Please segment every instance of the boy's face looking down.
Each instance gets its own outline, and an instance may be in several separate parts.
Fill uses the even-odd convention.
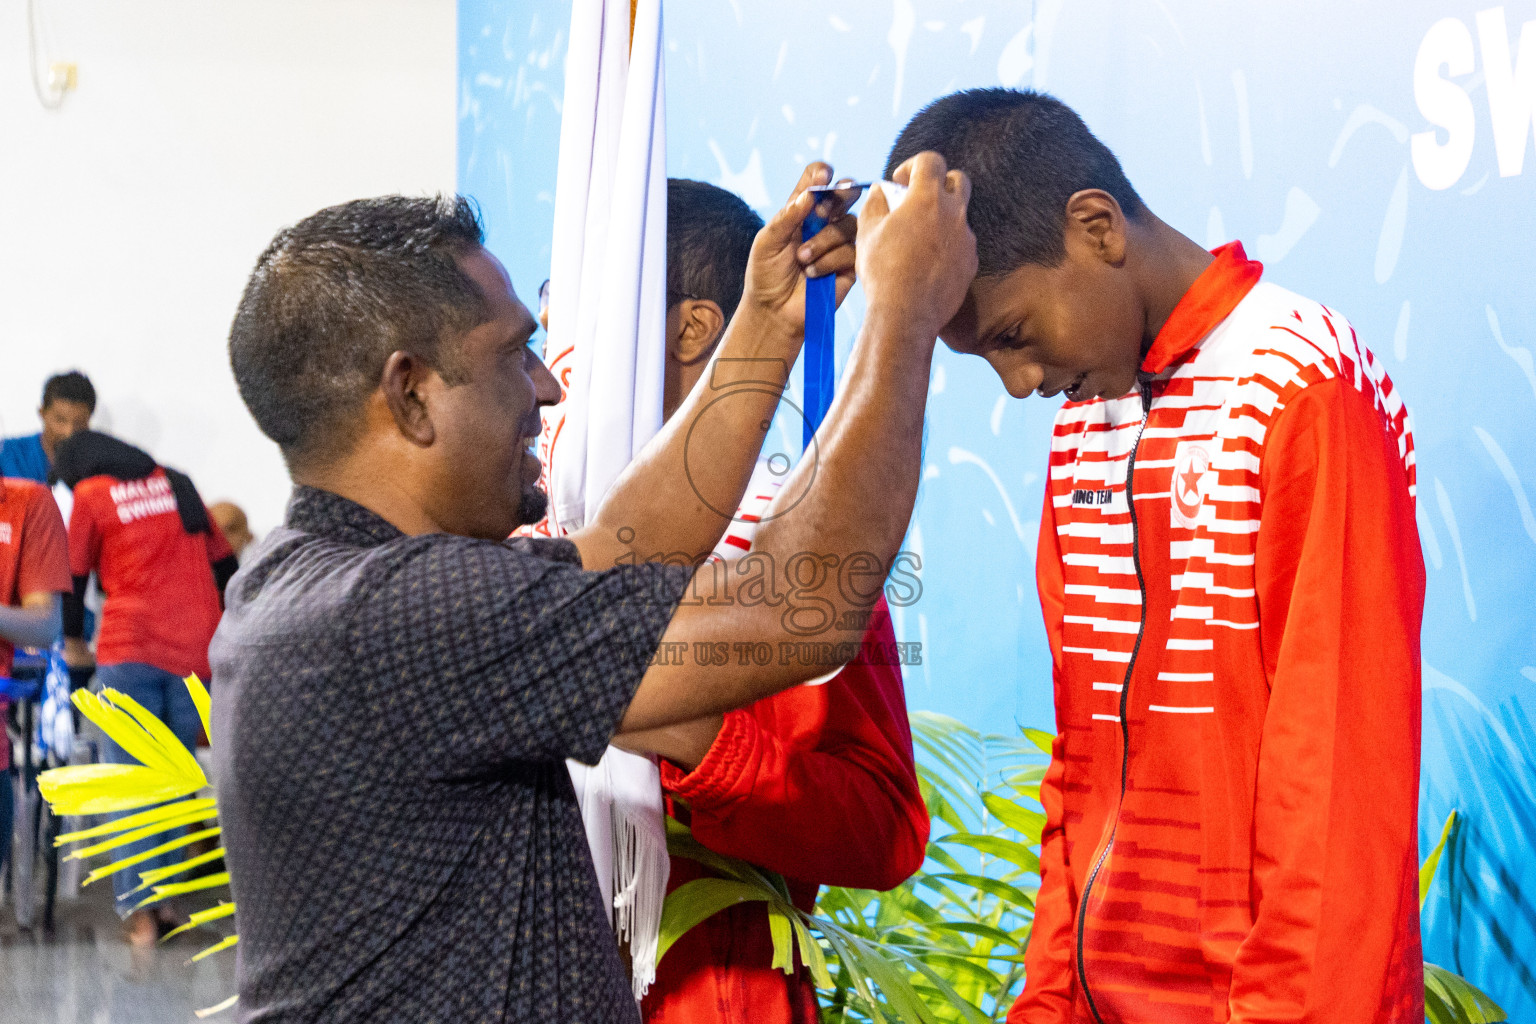
[[[921,151],[935,151],[971,177],[972,189],[966,215],[977,242],[978,275],[959,314],[940,334],[953,350],[986,357],[1013,396],[1068,394],[1074,400],[1123,397],[1134,389],[1141,359],[1183,293],[1211,260],[1208,253],[1151,214],[1118,161],[1075,112],[1052,96],[1028,90],[985,88],[956,92],[932,102],[917,113],[897,137],[887,161],[886,174]]]
[[[1012,397],[1024,398],[1034,392],[1048,398],[1064,391],[1072,401],[1122,397],[1134,388],[1143,350],[1147,316],[1134,276],[1127,264],[1127,232],[1135,230],[1114,198],[1103,190],[1089,189],[1074,193],[1067,201],[1063,226],[1065,255],[1054,267],[1030,262],[1004,274],[976,278],[960,311],[941,334],[953,351],[982,356],[992,365]]]

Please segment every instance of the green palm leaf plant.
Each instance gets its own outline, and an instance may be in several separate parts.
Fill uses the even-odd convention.
[[[1024,980],[1022,954],[1028,940],[1038,886],[1039,846],[1044,816],[1038,797],[1053,737],[1028,727],[1018,736],[985,735],[953,719],[926,711],[910,715],[919,761],[919,781],[933,821],[927,860],[916,876],[885,893],[833,887],[824,889],[812,915],[793,908],[781,877],[704,849],[681,824],[668,820],[673,854],[701,861],[720,877],[692,881],[669,896],[663,915],[661,954],[684,932],[725,907],[751,899],[767,902],[777,967],[792,973],[797,950],[820,990],[823,1024],[1001,1022]],[[1457,974],[1425,963],[1426,1015],[1430,1024],[1496,1024],[1507,1017],[1489,997]],[[1457,817],[1452,813],[1420,871],[1420,901],[1422,906]]]
[[[669,845],[674,854],[699,861],[720,877],[693,880],[669,895],[662,918],[661,956],[682,933],[725,907],[752,899],[766,902],[775,951],[774,966],[793,973],[797,950],[819,990],[825,1023],[981,1024],[1002,1019],[1023,975],[1022,954],[1028,939],[1038,881],[1038,847],[1045,816],[1037,801],[1050,747],[1051,735],[1032,729],[1019,736],[985,736],[951,718],[927,712],[911,714],[914,741],[923,754],[918,779],[934,823],[924,870],[888,893],[829,886],[823,891],[814,913],[807,914],[790,904],[783,878],[744,862],[713,853],[694,840],[683,825],[669,819]]]
[[[1507,1015],[1490,997],[1462,977],[1426,961],[1424,965],[1425,979],[1425,1012],[1430,1024],[1493,1024],[1507,1020]],[[1444,849],[1454,830],[1457,819],[1456,811],[1452,811],[1445,822],[1438,842],[1419,869],[1419,899],[1421,911],[1426,901]]]
[[[127,695],[107,687],[98,694],[77,690],[71,698],[81,713],[140,763],[136,764],[95,764],[61,767],[38,776],[39,789],[56,816],[122,815],[97,826],[58,836],[57,846],[75,845],[67,859],[84,859],[110,853],[151,837],[166,837],[151,849],[125,857],[115,858],[91,871],[83,881],[85,886],[165,853],[173,852],[219,835],[216,799],[197,796],[209,783],[195,757],[162,722]],[[222,846],[166,867],[140,872],[140,884],[133,892],[145,892],[135,910],[186,893],[228,888],[227,871],[175,882],[174,878],[223,857]],[[188,923],[166,935],[168,939],[181,932],[233,916],[236,904],[225,901],[192,915]],[[210,696],[195,674],[184,680],[207,733],[210,727]],[[230,935],[192,956],[190,963],[235,946],[239,937]],[[234,996],[217,1006],[198,1012],[202,1017],[234,1005]]]
[[[913,712],[910,717],[918,759],[919,782],[932,819],[928,858],[921,871],[896,889],[883,893],[833,887],[823,892],[817,909],[852,930],[865,929],[878,949],[901,949],[935,974],[964,999],[964,1006],[940,997],[926,972],[913,972],[909,983],[928,1000],[936,1021],[1002,1020],[1023,978],[1023,952],[1028,941],[1038,887],[1039,847],[1044,818],[1038,792],[1047,767],[1052,736],[1039,730],[1025,729],[1018,736],[986,735],[951,718],[929,712]],[[875,1019],[868,1000],[844,980],[851,970],[845,968],[832,990],[824,995],[824,1020],[838,1024]]]

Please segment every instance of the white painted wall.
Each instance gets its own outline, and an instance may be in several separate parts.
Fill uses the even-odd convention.
[[[28,81],[26,0],[0,0],[0,432],[33,433],[41,384],[50,373],[77,366],[91,377],[101,397],[95,424],[145,447],[161,461],[191,473],[208,502],[228,498],[244,505],[258,533],[280,522],[289,484],[276,448],[260,434],[237,395],[226,355],[227,328],[253,261],[277,229],[333,202],[388,192],[452,191],[455,180],[455,1],[431,0],[36,0],[49,57],[77,62],[80,85],[57,112],[42,109]]]

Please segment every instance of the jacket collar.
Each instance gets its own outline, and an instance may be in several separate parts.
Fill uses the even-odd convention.
[[[1260,280],[1263,268],[1261,262],[1249,260],[1240,242],[1235,241],[1211,251],[1215,259],[1199,276],[1178,302],[1143,359],[1141,370],[1143,374],[1158,375],[1188,354],[1210,331],[1223,321]]]

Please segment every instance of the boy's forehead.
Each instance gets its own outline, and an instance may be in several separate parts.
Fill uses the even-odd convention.
[[[88,404],[71,399],[55,397],[42,407],[44,412],[54,413],[68,416],[77,417],[83,416],[89,418],[90,410]]]

